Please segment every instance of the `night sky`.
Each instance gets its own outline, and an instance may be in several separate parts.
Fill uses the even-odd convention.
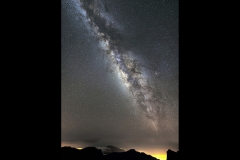
[[[61,45],[62,51],[61,55],[62,75],[61,79],[62,129],[62,146],[69,146],[80,148],[91,146],[100,147],[111,145],[127,150],[133,148],[138,151],[142,151],[148,154],[157,155],[165,154],[168,148],[178,152],[178,110],[179,100],[178,96],[179,92],[178,87],[178,69],[179,65],[178,56],[178,19],[179,13],[177,0],[62,0],[61,17]]]

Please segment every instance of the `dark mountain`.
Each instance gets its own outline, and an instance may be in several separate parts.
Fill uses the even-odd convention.
[[[131,149],[127,151],[125,151],[119,148],[112,146],[105,147],[112,151],[115,151],[108,154],[104,155],[101,149],[99,149],[95,147],[87,147],[80,150],[72,147],[66,146],[61,148],[62,159],[67,160],[158,160],[158,159],[146,154],[142,152],[139,152],[133,149]],[[169,149],[167,152],[167,160],[178,160],[179,155],[179,151],[175,152]]]
[[[64,146],[66,147],[62,147],[61,150],[61,159],[67,160],[67,159],[71,160],[75,160],[80,159],[77,157],[81,157],[81,151],[75,148],[70,147],[68,146]]]
[[[61,149],[62,155],[62,159],[67,160],[103,160],[103,154],[101,150],[94,147],[87,147],[80,150],[75,148],[69,147],[62,147]]]
[[[111,153],[107,155],[105,155],[104,160],[158,160],[158,159],[146,154],[142,152],[138,152],[133,149],[128,150],[130,151],[124,152],[120,152],[116,153],[118,152]]]
[[[62,159],[67,160],[159,160],[155,158],[142,152],[138,152],[133,149],[131,149],[126,152],[122,152],[123,150],[113,146],[109,146],[107,147],[113,149],[111,150],[122,151],[120,152],[113,152],[106,155],[103,155],[102,151],[101,150],[94,147],[87,147],[80,150],[70,147],[62,147],[61,149],[62,155]]]
[[[169,149],[167,152],[167,160],[178,160],[179,155],[179,151],[175,152]]]

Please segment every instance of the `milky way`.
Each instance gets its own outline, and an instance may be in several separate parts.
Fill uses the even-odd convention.
[[[121,28],[114,21],[107,12],[107,8],[104,4],[104,1],[85,0],[81,0],[75,7],[79,7],[80,15],[84,22],[84,23],[94,37],[98,39],[99,43],[99,47],[101,47],[104,52],[103,52],[107,58],[108,63],[110,67],[116,74],[129,92],[129,96],[132,96],[136,103],[138,107],[148,120],[150,125],[156,130],[166,130],[167,126],[165,120],[166,113],[165,108],[167,104],[166,103],[165,97],[161,91],[156,89],[151,83],[151,79],[158,74],[158,70],[156,66],[151,66],[144,65],[144,61],[141,62],[133,57],[135,56],[134,52],[128,50],[123,46],[125,46],[124,42],[121,38]]]
[[[168,149],[178,150],[178,32],[178,0],[101,0],[62,0],[61,19],[61,51],[61,78],[62,136],[61,140],[62,146],[70,145],[71,147],[81,148],[89,146],[104,147],[108,145],[112,145],[120,148],[129,149],[133,148],[140,151],[151,154],[165,154]]]

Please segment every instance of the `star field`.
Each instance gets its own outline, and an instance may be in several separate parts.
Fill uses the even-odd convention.
[[[70,145],[79,148],[90,146],[102,147],[108,145],[114,145],[121,148],[134,148],[148,152],[153,151],[165,152],[170,148],[174,150],[178,150],[178,1],[174,0],[170,1],[152,0],[80,0],[62,0],[62,103],[62,145]]]

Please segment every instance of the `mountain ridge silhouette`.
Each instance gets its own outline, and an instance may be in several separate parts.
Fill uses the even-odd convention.
[[[128,151],[124,151],[124,150],[114,146],[109,145],[105,147],[118,151],[116,152],[110,152],[107,154],[103,154],[103,152],[102,150],[92,146],[83,148],[84,149],[78,149],[73,147],[67,146],[61,147],[61,149],[62,159],[69,160],[160,160],[156,158],[143,152],[139,152],[134,149],[129,149]],[[168,148],[167,155],[167,159],[165,160],[178,160],[179,152],[180,151],[175,152],[169,149]]]

